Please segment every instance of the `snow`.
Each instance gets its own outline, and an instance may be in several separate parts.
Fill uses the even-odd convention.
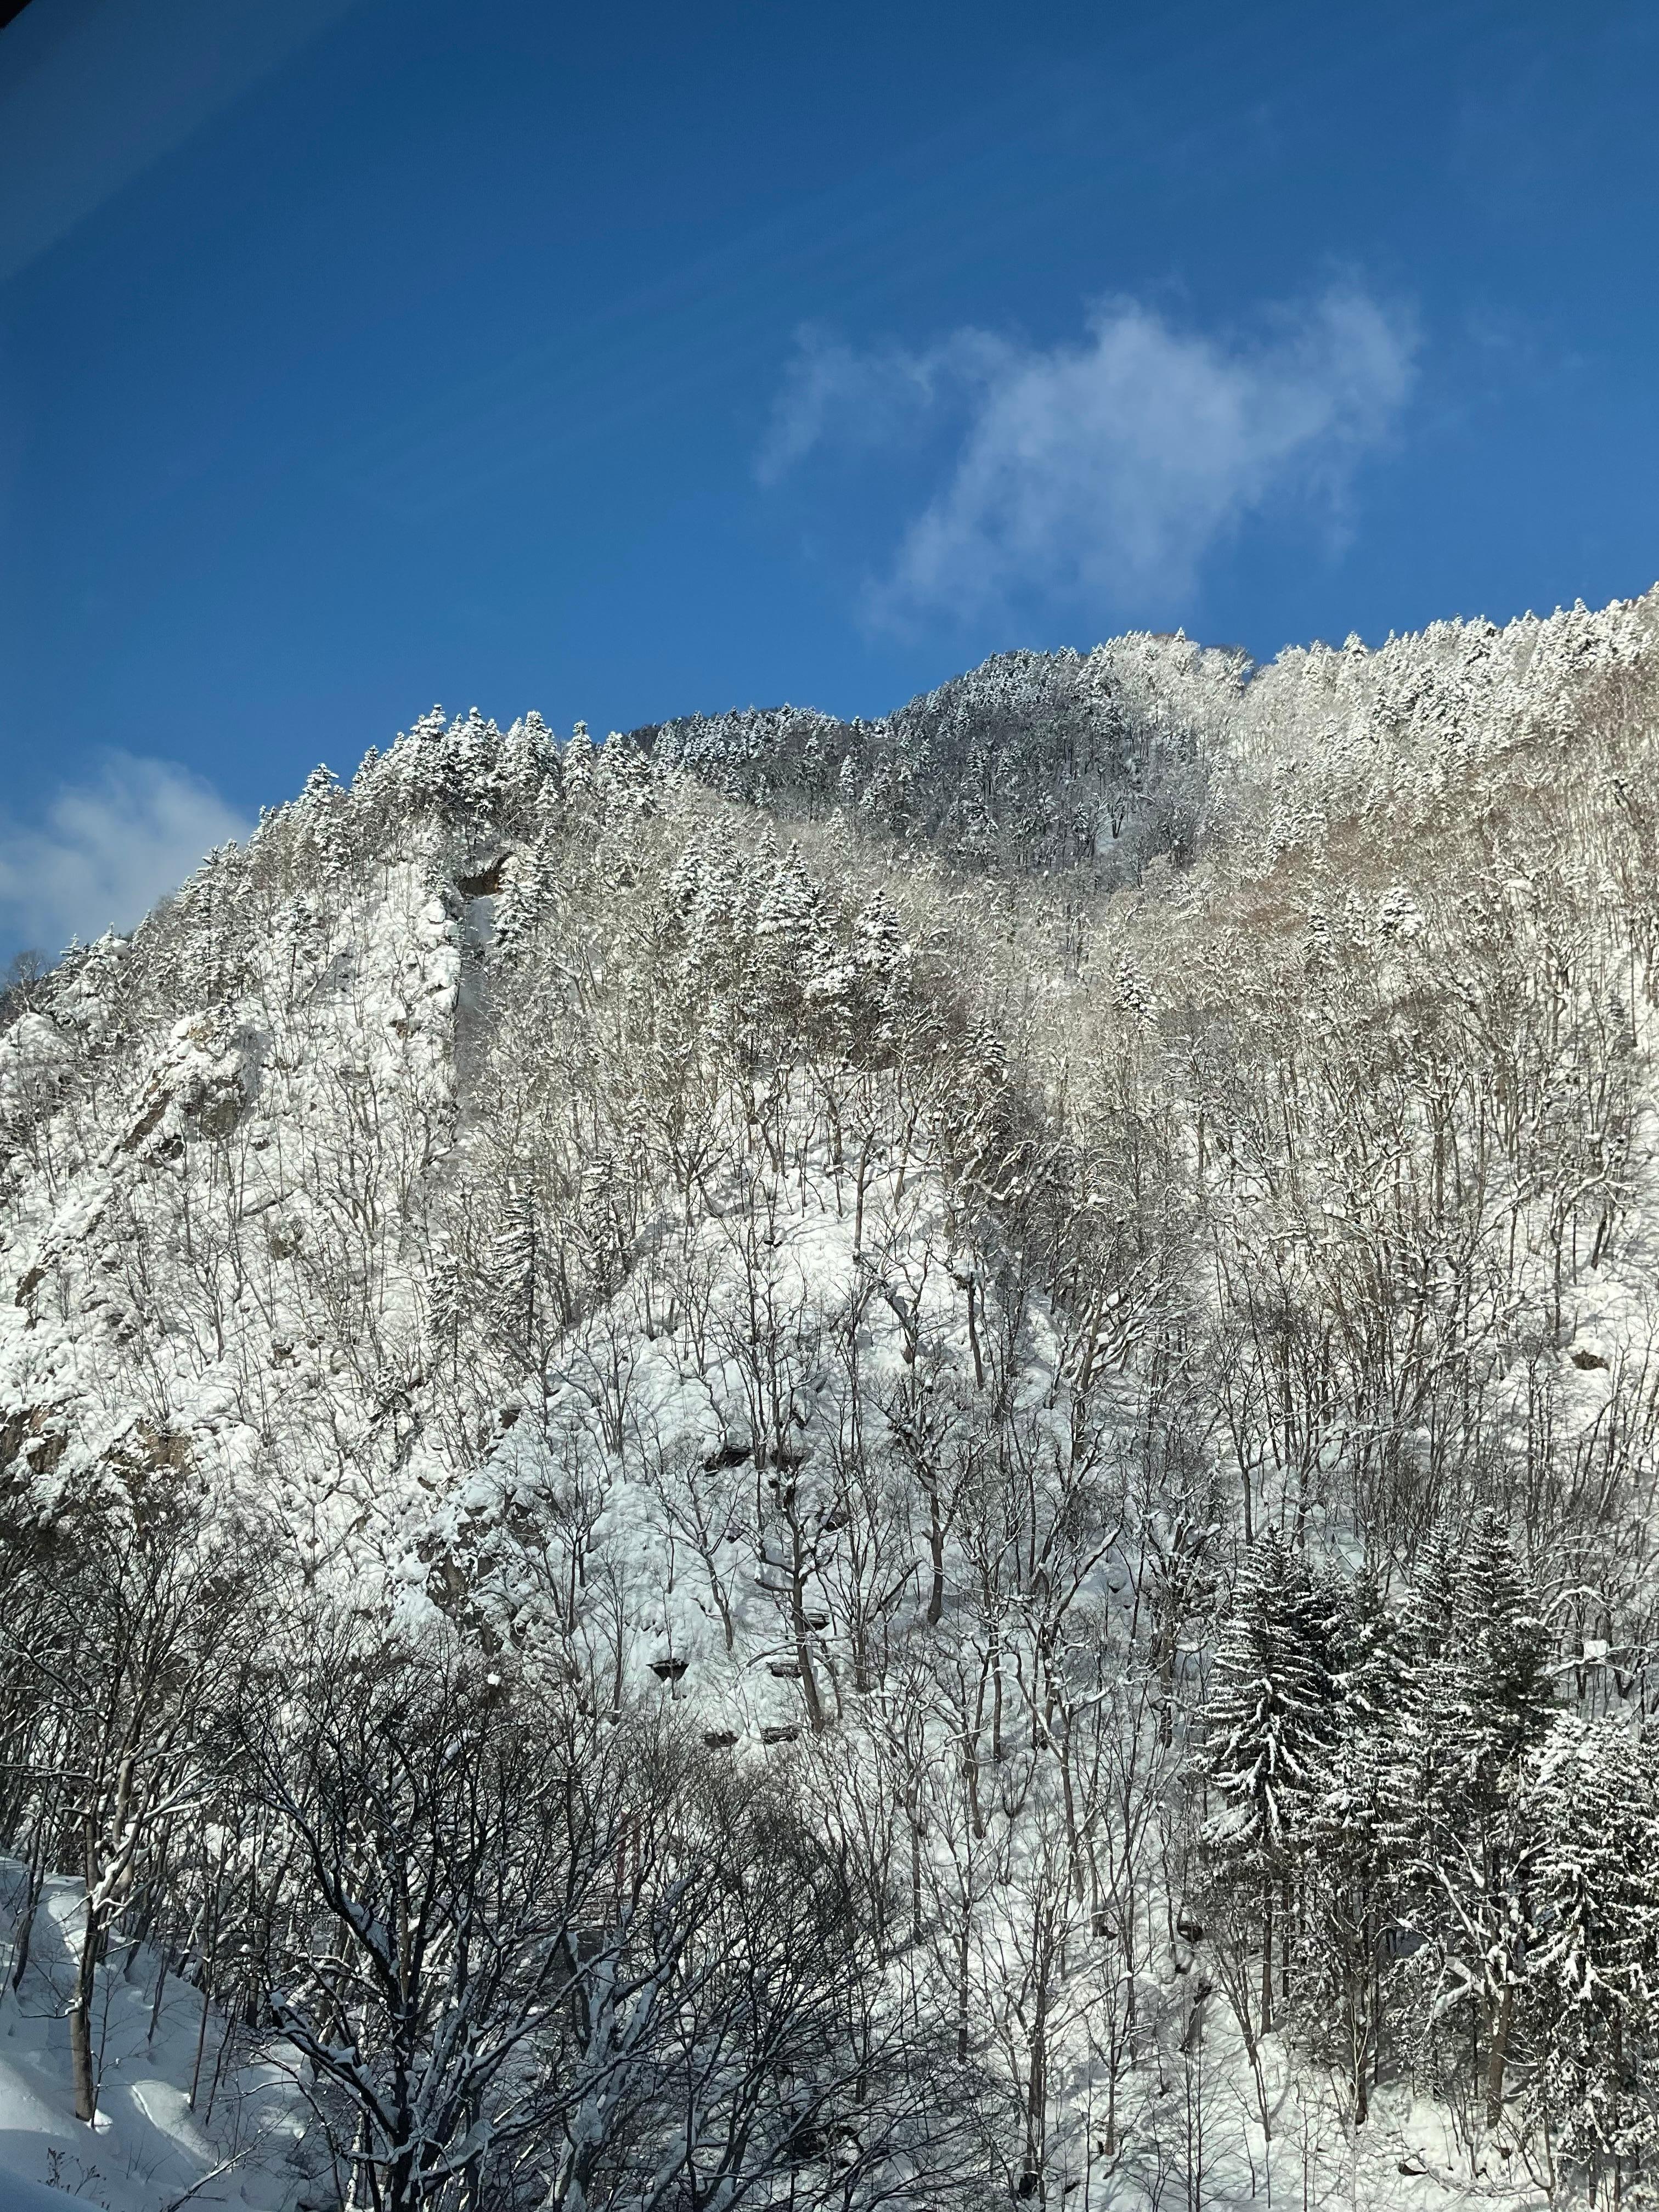
[[[9,2172],[0,2172],[0,2212],[66,2212],[66,2208],[91,2206],[93,2200],[48,2186],[28,2182]]]
[[[127,1965],[125,1947],[100,1972],[95,2016],[105,2068],[96,2120],[90,2129],[75,2117],[64,2008],[74,1971],[68,1947],[80,1914],[81,1885],[68,1877],[48,1878],[44,1922],[38,1922],[21,1987],[11,1988],[12,1942],[0,1942],[0,2206],[24,2212],[63,2212],[66,2203],[94,2203],[107,2212],[161,2212],[184,2197],[205,2205],[234,2203],[261,2212],[292,2212],[305,2198],[307,2176],[289,2160],[305,2134],[302,2106],[290,2080],[271,2063],[233,2063],[214,2081],[227,2031],[222,2017],[210,2013],[196,2110],[189,2102],[203,2016],[202,1998],[187,1983],[170,1977],[150,2032],[160,1961],[146,1947]],[[14,1862],[0,1862],[0,1895],[18,1891],[23,1872]]]

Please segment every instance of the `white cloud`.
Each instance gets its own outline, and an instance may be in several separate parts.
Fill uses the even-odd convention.
[[[876,448],[915,433],[931,410],[963,391],[991,382],[1012,349],[992,334],[964,329],[921,355],[889,345],[861,353],[810,326],[798,334],[797,350],[756,463],[760,482],[775,484],[817,444],[832,441],[842,447]]]
[[[109,752],[88,781],[58,789],[36,823],[0,816],[0,917],[12,945],[29,945],[53,955],[73,937],[89,941],[106,928],[131,929],[163,894],[176,888],[210,848],[247,834],[248,827],[206,782],[175,763]]]
[[[817,447],[893,446],[949,420],[959,434],[945,480],[905,532],[888,574],[871,588],[870,612],[888,623],[942,611],[968,615],[1036,595],[1142,614],[1189,595],[1203,558],[1249,514],[1286,495],[1311,495],[1328,516],[1340,516],[1358,460],[1393,428],[1413,380],[1418,340],[1411,317],[1352,287],[1337,287],[1297,308],[1274,310],[1260,338],[1224,340],[1179,329],[1135,301],[1103,301],[1091,313],[1084,342],[1038,349],[988,332],[963,329],[919,355],[892,347],[864,353],[805,332],[757,465],[763,482],[774,482]]]

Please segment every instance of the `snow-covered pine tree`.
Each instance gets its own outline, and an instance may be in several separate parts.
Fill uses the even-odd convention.
[[[1374,1576],[1364,1572],[1346,1589],[1329,1583],[1328,1616],[1336,1626],[1334,1660],[1334,1728],[1320,1782],[1306,1813],[1293,1991],[1298,2029],[1309,2046],[1329,2059],[1337,2079],[1346,2082],[1348,2107],[1354,2124],[1364,2124],[1389,2022],[1387,1957],[1398,1920],[1405,1870],[1394,1732],[1407,1674],[1399,1630]]]
[[[555,750],[552,737],[540,714],[533,710],[514,722],[497,744],[499,784],[503,804],[512,814],[521,819],[532,818],[543,782],[548,774]]]
[[[1524,1894],[1537,1839],[1520,1808],[1524,1763],[1545,1734],[1552,1703],[1546,1663],[1547,1637],[1498,1514],[1487,1508],[1458,1545],[1449,1531],[1429,1552],[1410,1616],[1415,1640],[1395,1789],[1409,1813],[1419,1923],[1436,1943],[1445,1984],[1436,2016],[1443,2024],[1462,2016],[1468,2033],[1470,2064],[1481,2072],[1486,2121],[1493,2128],[1501,2121],[1516,2000],[1524,1968]]]
[[[489,1261],[493,1318],[520,1358],[528,1358],[534,1343],[538,1314],[538,1234],[536,1206],[531,1195],[515,1182],[511,1183],[501,1209],[500,1225],[491,1244]]]
[[[854,919],[852,947],[858,1010],[868,1024],[872,1034],[885,1042],[892,1039],[897,1030],[909,954],[899,917],[879,886],[861,906]]]
[[[514,854],[497,905],[493,940],[501,957],[510,963],[521,957],[540,921],[551,877],[550,860],[540,837]]]
[[[852,977],[835,941],[822,888],[806,870],[796,844],[777,863],[762,896],[755,925],[763,979],[776,1012],[793,1024],[830,1019]]]
[[[1659,2022],[1659,1901],[1653,1874],[1659,1863],[1659,1779],[1653,1747],[1640,1741],[1625,1720],[1607,1717],[1591,1723],[1559,1714],[1530,1765],[1522,1816],[1537,1839],[1528,1894],[1522,2041],[1528,2055],[1528,2102],[1547,2125],[1558,2159],[1588,2181],[1593,2195],[1609,2175],[1617,2203],[1632,2175],[1651,2167],[1659,2146],[1659,2087],[1652,2067],[1653,2037]]]
[[[1261,2025],[1264,2034],[1273,2027],[1275,1934],[1284,1935],[1291,1889],[1310,1811],[1322,1784],[1338,1723],[1329,1592],[1316,1583],[1304,1560],[1270,1529],[1245,1552],[1218,1650],[1206,1715],[1203,1774],[1216,1807],[1203,1834],[1206,1853],[1218,1878],[1258,1899],[1261,1915]]]
[[[440,1231],[434,1237],[427,1278],[426,1318],[428,1339],[441,1358],[453,1363],[466,1304],[459,1262],[448,1234]]]
[[[563,787],[568,792],[583,788],[592,778],[597,752],[585,721],[578,720],[574,726],[572,734],[561,749],[560,765]]]

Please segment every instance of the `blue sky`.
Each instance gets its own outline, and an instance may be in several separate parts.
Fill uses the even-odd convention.
[[[878,711],[1000,647],[1088,642],[1127,626],[1174,627],[1251,649],[1638,592],[1659,575],[1658,13],[1639,5],[976,5],[973,0],[564,7],[469,0],[32,0],[0,47],[0,950],[126,921],[201,848],[293,791],[319,758],[343,770],[434,702],[602,727],[786,696],[846,713]]]

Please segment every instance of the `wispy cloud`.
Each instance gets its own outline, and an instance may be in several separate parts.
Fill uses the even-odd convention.
[[[1289,495],[1311,498],[1328,520],[1340,520],[1357,463],[1393,428],[1413,384],[1419,338],[1411,315],[1349,285],[1266,316],[1259,336],[1223,338],[1180,328],[1135,300],[1107,300],[1091,311],[1083,341],[1040,349],[986,331],[961,329],[921,353],[889,346],[864,351],[804,331],[756,464],[762,482],[774,484],[816,449],[890,447],[952,425],[957,441],[942,483],[905,531],[888,571],[869,589],[869,613],[886,623],[947,611],[966,615],[1041,596],[1102,610],[1146,611],[1187,598],[1206,556],[1249,514]]]
[[[13,946],[28,945],[53,955],[74,936],[88,941],[109,927],[131,928],[163,894],[177,887],[212,847],[247,834],[248,827],[208,783],[177,764],[118,752],[108,753],[88,780],[59,788],[34,823],[0,815],[0,933]]]

